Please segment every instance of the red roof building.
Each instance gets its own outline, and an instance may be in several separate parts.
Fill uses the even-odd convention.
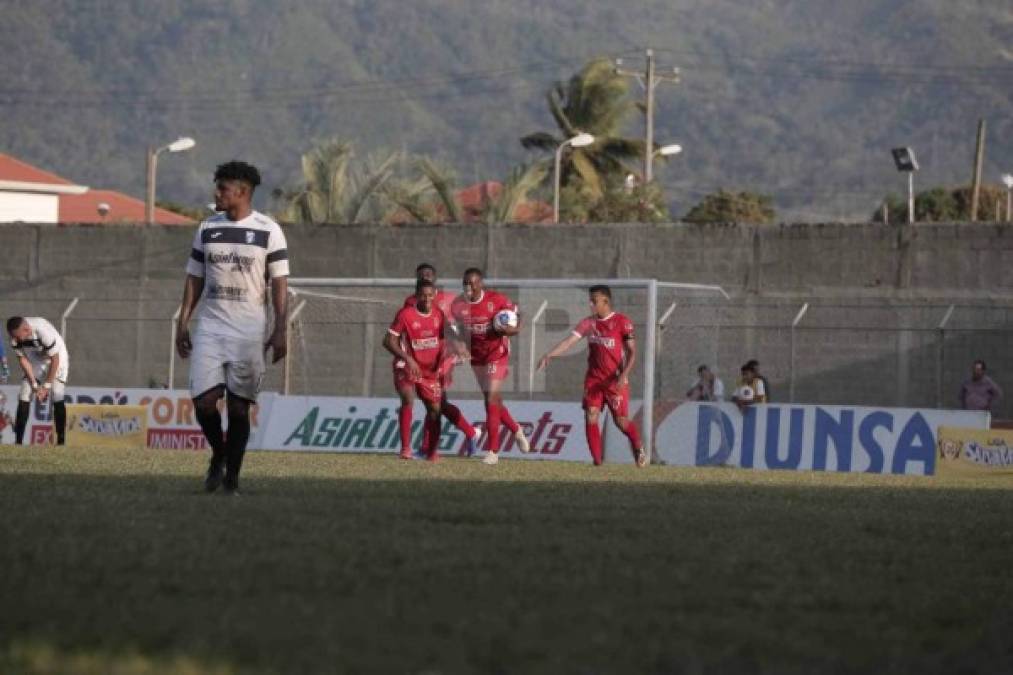
[[[118,192],[107,190],[93,190],[86,186],[77,185],[62,177],[26,163],[11,156],[0,153],[0,223],[22,222],[37,223],[103,223],[116,222],[143,223],[145,219],[145,206],[143,201]],[[155,208],[155,220],[156,224],[181,225],[192,224],[194,220],[164,209]]]

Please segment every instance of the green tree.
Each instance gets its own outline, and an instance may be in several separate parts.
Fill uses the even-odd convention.
[[[972,197],[971,186],[949,187],[937,186],[915,194],[915,222],[965,222],[970,220]],[[978,220],[988,222],[1005,215],[1006,189],[996,185],[982,185],[979,194]],[[881,204],[872,215],[873,222],[883,222],[883,205],[887,207],[889,224],[902,224],[908,222],[908,207],[907,200],[894,194],[886,196]]]
[[[717,192],[707,195],[683,217],[684,221],[694,223],[725,222],[768,223],[773,221],[776,215],[770,196],[744,191],[735,193],[721,189]]]
[[[353,166],[354,151],[351,144],[337,139],[331,139],[321,143],[301,156],[303,182],[297,189],[276,191],[275,196],[281,203],[280,218],[289,222],[350,224],[360,222],[379,222],[391,209],[390,203],[383,199],[381,188],[390,180],[403,156],[397,152],[368,158],[362,166]]]
[[[630,115],[637,110],[637,105],[628,99],[628,80],[616,74],[613,62],[601,57],[590,62],[566,83],[558,82],[546,95],[548,107],[557,127],[557,132],[541,131],[524,136],[520,141],[525,148],[554,153],[562,142],[582,132],[591,133],[596,139],[592,145],[570,149],[564,158],[560,182],[564,188],[577,186],[577,192],[597,201],[604,195],[610,178],[624,177],[632,171],[626,164],[643,157],[644,141],[621,136],[621,130]]]

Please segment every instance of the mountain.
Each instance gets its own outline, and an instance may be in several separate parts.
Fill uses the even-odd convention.
[[[866,218],[887,191],[905,192],[907,183],[893,168],[889,147],[911,144],[922,162],[917,186],[969,182],[977,119],[989,121],[985,179],[995,182],[1013,163],[1013,5],[1000,2],[953,3],[940,0],[753,0],[642,0],[636,4],[587,0],[488,0],[478,3],[447,0],[155,1],[117,0],[23,2],[1,0],[0,35],[7,57],[0,73],[0,149],[84,184],[143,195],[145,148],[186,134],[198,139],[196,149],[160,160],[158,198],[192,204],[206,203],[214,164],[238,156],[260,165],[266,178],[261,207],[271,189],[297,180],[300,156],[315,140],[336,135],[353,142],[362,157],[385,148],[428,153],[455,167],[461,184],[504,177],[511,167],[535,157],[517,142],[522,135],[553,126],[545,105],[545,91],[595,56],[622,57],[626,68],[643,67],[645,45],[655,50],[659,67],[679,66],[682,82],[657,87],[656,140],[680,142],[686,151],[656,171],[678,215],[717,187],[770,193],[783,216],[801,219]],[[629,132],[641,134],[642,120],[632,119]]]

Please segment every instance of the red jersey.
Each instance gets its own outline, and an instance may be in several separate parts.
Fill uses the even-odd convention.
[[[414,307],[403,307],[398,312],[389,329],[390,333],[400,339],[402,349],[416,361],[421,369],[424,378],[436,378],[439,370],[443,348],[445,318],[442,312],[434,309],[427,315],[422,314]],[[403,367],[403,363],[399,366],[399,360],[395,360],[395,367]]]
[[[454,299],[451,309],[451,316],[470,337],[470,348],[473,365],[484,365],[509,357],[509,339],[493,330],[493,317],[500,311],[508,309],[517,312],[517,306],[505,296],[494,291],[485,289],[478,301],[472,302],[463,294]]]
[[[448,318],[451,316],[451,308],[456,296],[442,289],[437,291],[436,297],[434,301],[435,306]],[[404,301],[404,307],[412,307],[416,306],[417,298],[415,294],[411,294]]]
[[[584,319],[575,327],[573,334],[582,337],[587,337],[589,343],[587,379],[606,380],[617,377],[625,364],[624,340],[634,338],[634,327],[629,318],[622,314],[614,312],[603,319],[593,315]]]

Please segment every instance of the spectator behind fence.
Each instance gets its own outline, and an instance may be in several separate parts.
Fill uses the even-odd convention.
[[[745,365],[751,369],[755,377],[759,378],[763,383],[763,387],[765,395],[765,400],[762,402],[771,402],[771,390],[768,379],[760,373],[760,363],[755,359],[750,359]]]
[[[738,387],[732,397],[732,401],[743,411],[749,406],[768,402],[764,382],[751,365],[748,363],[741,367],[741,379]]]
[[[962,384],[959,395],[959,401],[962,409],[994,412],[996,406],[1002,397],[1002,392],[998,385],[986,374],[987,367],[984,361],[979,359],[973,362],[971,378]]]
[[[687,400],[698,401],[724,401],[724,385],[719,377],[705,365],[700,365],[697,370],[698,378],[692,387],[686,393]]]

